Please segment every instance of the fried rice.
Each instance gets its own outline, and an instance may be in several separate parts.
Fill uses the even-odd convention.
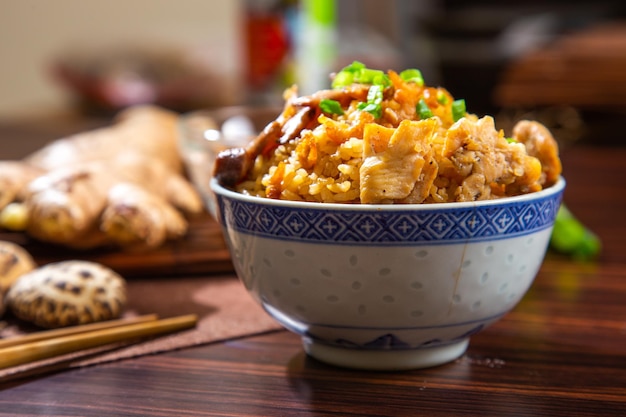
[[[407,77],[408,72],[375,72],[379,82],[360,79],[354,75],[365,67],[356,63],[336,75],[335,80],[347,72],[351,82],[299,98],[296,86],[289,89],[284,94],[285,106],[282,112],[246,150],[245,155],[249,162],[234,186],[237,191],[253,196],[298,201],[374,204],[437,203],[485,200],[535,192],[554,184],[562,173],[557,143],[545,126],[533,121],[519,121],[509,137],[495,127],[494,119],[489,116],[479,117],[465,111],[463,101],[457,100],[444,88],[424,85],[420,77]]]

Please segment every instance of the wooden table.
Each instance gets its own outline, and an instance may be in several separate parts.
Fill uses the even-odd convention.
[[[520,304],[499,322],[473,337],[466,355],[452,363],[434,368],[404,372],[364,372],[336,368],[320,363],[304,354],[298,337],[286,331],[277,331],[176,351],[114,362],[0,384],[0,415],[23,416],[39,415],[90,416],[306,416],[310,415],[371,416],[626,416],[626,237],[625,148],[600,148],[578,144],[562,151],[568,185],[565,200],[572,211],[603,239],[604,249],[600,260],[592,263],[574,262],[554,254],[549,254],[532,288]]]
[[[626,23],[623,19],[604,22],[564,35],[542,47],[533,49],[510,62],[504,70],[500,80],[494,92],[494,100],[497,105],[512,108],[534,108],[538,106],[571,106],[588,109],[623,110],[626,93]]]

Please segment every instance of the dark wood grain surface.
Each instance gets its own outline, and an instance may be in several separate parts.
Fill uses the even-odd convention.
[[[548,255],[535,282],[520,304],[500,321],[472,338],[467,354],[452,363],[434,368],[404,372],[366,372],[341,369],[322,364],[304,354],[298,337],[286,331],[279,331],[160,354],[119,361],[21,380],[0,383],[0,415],[23,416],[43,415],[86,416],[524,416],[626,416],[626,225],[625,148],[596,148],[577,144],[563,151],[565,174],[568,184],[564,199],[572,211],[602,238],[604,248],[599,260],[586,263],[575,262],[554,253]]]
[[[616,109],[624,110],[624,98],[626,94],[626,21],[616,19],[576,30],[538,48],[533,48],[512,60],[504,70],[499,83],[495,90],[494,99],[499,106],[512,107],[534,108],[538,106],[574,106],[579,108]]]

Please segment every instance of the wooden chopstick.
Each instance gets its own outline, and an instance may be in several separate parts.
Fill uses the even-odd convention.
[[[29,342],[0,349],[0,369],[23,364],[64,354],[117,342],[123,341],[172,332],[190,328],[195,326],[197,322],[197,316],[192,314],[176,317],[135,323],[74,334]]]
[[[153,314],[145,315],[114,320],[110,320],[99,322],[56,329],[39,331],[34,333],[6,338],[0,340],[0,349],[32,342],[58,337],[67,336],[80,333],[131,324],[157,320],[159,315]]]

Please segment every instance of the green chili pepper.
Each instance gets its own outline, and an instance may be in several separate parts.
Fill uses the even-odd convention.
[[[344,112],[339,102],[335,100],[329,99],[322,99],[320,102],[320,107],[323,112],[331,114],[336,114],[340,115],[344,114]]]
[[[563,203],[560,207],[555,220],[550,242],[551,249],[571,257],[578,260],[588,260],[597,256],[601,250],[601,243],[599,238],[582,224],[567,208]]]

